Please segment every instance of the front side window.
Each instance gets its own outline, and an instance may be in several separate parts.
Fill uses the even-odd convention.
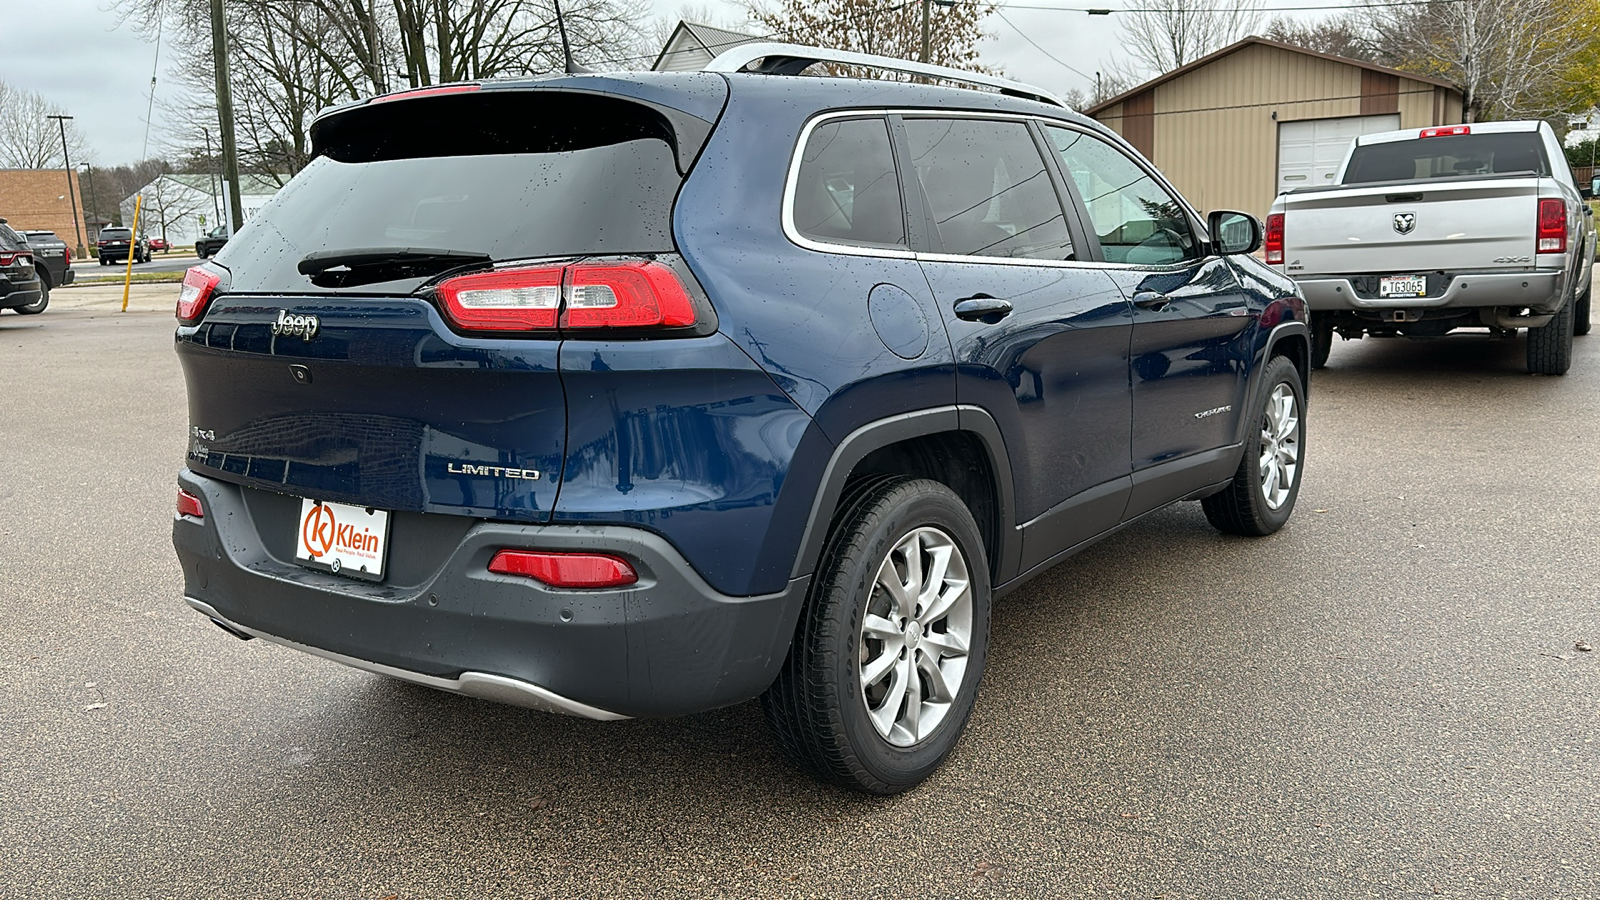
[[[906,248],[906,233],[899,185],[886,121],[874,118],[829,121],[814,128],[805,145],[795,185],[793,208],[793,225],[803,235],[818,241],[890,248]]]
[[[1147,265],[1167,265],[1198,257],[1201,250],[1182,204],[1141,168],[1113,145],[1086,133],[1049,126],[1048,133],[1061,159],[1062,166],[1077,186],[1107,262]]]
[[[1024,122],[967,119],[907,118],[905,122],[911,158],[933,220],[935,249],[947,254],[1061,261],[1075,258],[1061,205],[1038,150]]]

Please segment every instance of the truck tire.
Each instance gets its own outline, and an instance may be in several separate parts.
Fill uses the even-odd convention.
[[[1526,349],[1526,367],[1529,374],[1564,375],[1570,369],[1572,355],[1576,301],[1568,301],[1546,326],[1528,329]]]
[[[927,778],[953,750],[971,713],[986,660],[990,601],[989,572],[980,533],[967,506],[945,485],[929,480],[890,476],[857,485],[841,503],[784,666],[761,700],[764,712],[785,755],[799,767],[842,787],[874,794],[896,794]]]
[[[1224,533],[1259,537],[1277,532],[1290,517],[1296,501],[1303,471],[1305,398],[1300,374],[1287,357],[1273,357],[1263,374],[1262,399],[1249,420],[1252,424],[1241,461],[1232,482],[1222,491],[1200,501],[1209,523]]]
[[[1592,291],[1593,287],[1592,283],[1578,300],[1574,310],[1574,335],[1581,336],[1586,335],[1590,332],[1591,324],[1590,320]]]
[[[13,308],[17,314],[32,315],[41,313],[48,307],[50,296],[50,288],[48,284],[41,282],[41,297],[32,304]]]
[[[1313,312],[1311,320],[1311,355],[1310,364],[1313,369],[1319,369],[1324,368],[1331,352],[1334,337],[1333,320],[1327,315],[1318,315]]]

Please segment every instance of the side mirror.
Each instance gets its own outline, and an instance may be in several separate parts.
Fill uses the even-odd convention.
[[[1213,252],[1219,255],[1251,254],[1261,248],[1263,241],[1263,227],[1261,221],[1250,215],[1235,211],[1220,210],[1209,213],[1208,224]]]
[[[1590,200],[1594,198],[1594,188],[1592,184],[1588,186],[1582,186],[1579,188],[1580,196],[1585,200]]]

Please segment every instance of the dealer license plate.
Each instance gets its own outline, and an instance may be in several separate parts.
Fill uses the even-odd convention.
[[[1405,275],[1380,277],[1379,293],[1380,297],[1389,298],[1411,298],[1425,296],[1427,289],[1426,277],[1421,275]]]
[[[303,499],[296,538],[296,558],[302,565],[358,578],[379,580],[383,577],[387,548],[389,512],[335,503]]]

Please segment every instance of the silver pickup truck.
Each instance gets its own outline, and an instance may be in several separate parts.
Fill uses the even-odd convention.
[[[1563,374],[1570,368],[1573,335],[1588,333],[1595,240],[1594,218],[1548,123],[1532,121],[1477,123],[1365,135],[1354,140],[1333,186],[1292,190],[1276,198],[1266,223],[1265,261],[1299,282],[1312,313],[1314,367],[1325,364],[1335,332],[1348,340],[1370,335],[1436,338],[1461,328],[1484,328],[1506,338],[1528,328],[1527,367],[1534,374]]]

